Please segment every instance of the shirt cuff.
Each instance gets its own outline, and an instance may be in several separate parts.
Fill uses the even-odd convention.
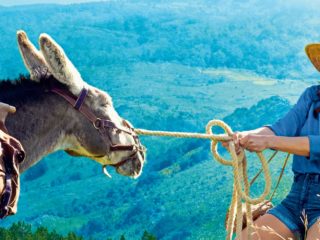
[[[312,161],[316,160],[319,161],[320,159],[320,136],[318,135],[310,135],[308,136],[309,140],[310,154],[310,160]]]

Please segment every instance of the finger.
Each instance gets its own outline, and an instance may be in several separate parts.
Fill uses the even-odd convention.
[[[9,141],[2,141],[1,139],[1,146],[3,150],[2,155],[3,153],[2,157],[12,160],[15,159],[20,163],[25,159],[25,153],[20,143],[16,142],[13,138],[10,138]]]
[[[241,138],[240,139],[239,141],[240,143],[239,142],[240,146],[245,147],[245,146],[248,142],[249,138],[249,135],[245,136]]]
[[[239,142],[238,132],[235,132],[232,136],[235,146],[236,151],[238,148],[239,150],[239,145],[240,147]]]
[[[222,146],[226,147],[228,144],[228,142],[227,141],[223,141],[221,142]]]
[[[10,137],[9,142],[10,146],[11,145],[18,150],[23,150],[23,148],[20,142],[16,139],[12,137]]]
[[[10,138],[10,137],[7,133],[0,129],[0,141],[3,142],[8,142]],[[1,123],[0,121],[0,125],[1,127]]]
[[[247,141],[243,144],[241,144],[241,148],[242,146],[243,148],[248,150],[252,149],[252,144],[249,140]]]
[[[6,142],[1,142],[1,146],[2,146],[4,152],[4,156],[2,157],[9,157],[13,156],[13,154],[15,150],[11,145]]]
[[[227,150],[229,150],[229,146],[227,146],[223,147]]]
[[[250,152],[252,151],[252,146],[249,145],[251,144],[246,143],[243,147],[242,145],[243,149],[244,149]]]
[[[4,123],[9,112],[10,113],[14,113],[16,111],[15,107],[11,106],[7,104],[3,103],[0,102],[0,120],[3,124]]]
[[[224,147],[228,152],[229,150],[229,146],[225,144],[223,144],[222,147]]]
[[[239,152],[241,147],[239,145],[239,144],[235,146],[236,153],[237,152]]]
[[[253,145],[248,146],[248,150],[249,148],[251,152],[258,152],[263,150],[261,146],[255,144]]]
[[[233,142],[234,140],[235,142],[238,138],[238,132],[234,132],[232,135]]]
[[[15,107],[5,103],[0,102],[0,110],[2,110],[9,113],[14,113],[16,112],[16,108]]]
[[[240,147],[236,152],[237,155],[240,155],[241,151]]]

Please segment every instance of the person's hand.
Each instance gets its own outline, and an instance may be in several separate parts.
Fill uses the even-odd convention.
[[[24,160],[25,156],[25,152],[23,147],[20,142],[15,138],[0,129],[0,157],[14,159],[16,159],[18,163],[20,163]]]
[[[248,135],[248,131],[247,133],[246,131],[240,132],[237,131],[233,133],[232,137],[232,141],[234,141],[235,147],[235,149],[238,156],[241,152],[240,143],[240,139]],[[222,143],[221,141],[223,148],[224,146],[227,150],[229,147],[229,141],[224,141]]]
[[[243,137],[239,140],[240,146],[247,150],[251,152],[254,151],[260,152],[267,148],[268,148],[268,139],[269,139],[267,135],[261,135],[249,134]]]
[[[8,113],[14,113],[16,112],[16,108],[13,106],[9,105],[5,103],[0,102],[0,120],[4,125],[5,121],[6,117],[7,117]]]
[[[5,121],[8,114],[11,113],[11,114],[16,112],[16,108],[12,106],[5,103],[0,102],[0,157],[7,158],[15,158],[17,159],[19,163],[23,161],[25,154],[24,150],[20,142],[15,138],[8,134],[7,130],[5,126]]]

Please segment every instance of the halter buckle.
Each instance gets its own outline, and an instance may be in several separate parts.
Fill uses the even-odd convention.
[[[98,118],[93,122],[93,125],[96,129],[100,129],[102,126],[102,119]]]

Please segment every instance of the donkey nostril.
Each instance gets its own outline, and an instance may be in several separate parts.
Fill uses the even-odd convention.
[[[143,162],[142,158],[141,158],[138,156],[137,156],[134,162],[135,163],[135,167],[138,169],[141,169],[142,167],[142,160]]]

